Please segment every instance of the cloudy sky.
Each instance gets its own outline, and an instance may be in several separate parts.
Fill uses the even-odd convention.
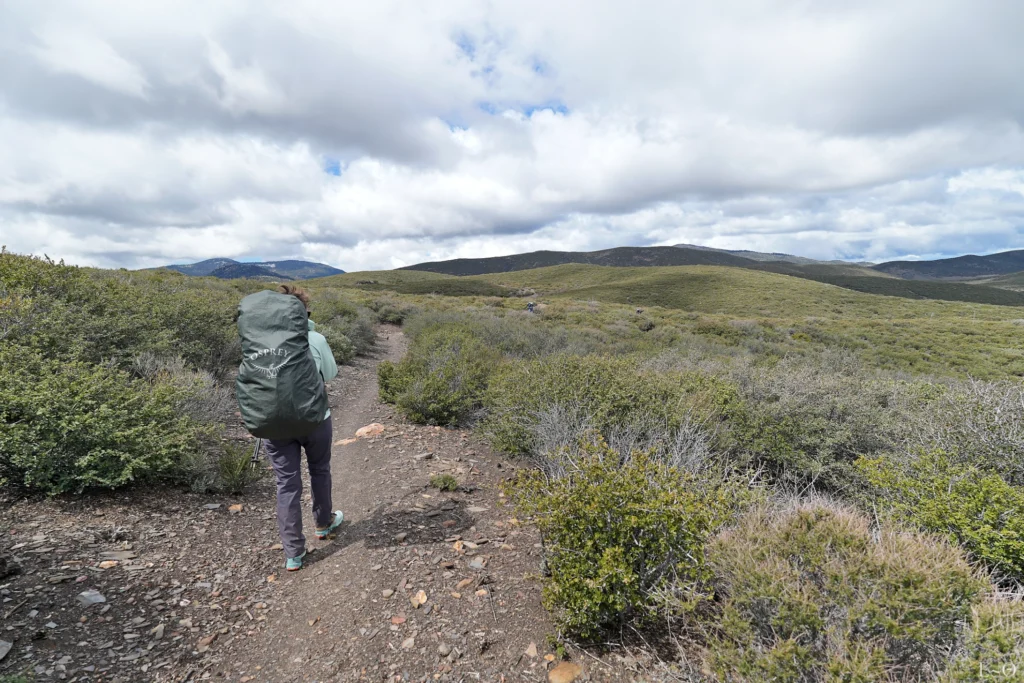
[[[370,2],[185,0],[136,2],[5,0],[0,5],[0,241],[13,251],[51,255],[86,265],[142,267],[222,256],[244,259],[306,258],[357,271],[462,256],[487,256],[543,249],[592,250],[614,246],[688,243],[797,253],[815,257],[877,260],[989,252],[1024,247],[1024,5],[1016,0],[649,0]]]

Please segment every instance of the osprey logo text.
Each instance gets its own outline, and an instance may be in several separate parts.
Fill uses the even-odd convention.
[[[279,370],[288,362],[289,350],[276,349],[264,349],[247,355],[246,359],[250,363],[261,373],[271,378],[277,377]]]

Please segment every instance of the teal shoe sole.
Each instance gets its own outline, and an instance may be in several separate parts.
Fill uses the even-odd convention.
[[[334,512],[334,518],[331,525],[326,530],[316,530],[315,533],[316,538],[323,540],[327,538],[332,533],[344,522],[344,516],[342,511],[339,510]]]

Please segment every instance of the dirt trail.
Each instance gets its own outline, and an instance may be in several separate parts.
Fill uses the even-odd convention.
[[[540,560],[533,533],[510,525],[510,512],[499,497],[498,486],[509,466],[463,432],[410,425],[377,401],[376,364],[382,359],[398,360],[405,349],[401,332],[393,329],[382,335],[380,357],[345,368],[330,388],[335,443],[332,462],[335,507],[343,509],[347,520],[335,539],[326,542],[308,541],[313,551],[301,573],[278,573],[272,607],[258,636],[235,641],[221,656],[220,675],[233,679],[280,681],[432,680],[545,680],[546,635],[552,629],[540,604],[540,586],[535,579]],[[432,474],[451,473],[461,483],[457,492],[443,493],[428,486]],[[361,427],[377,421],[386,427],[382,435],[341,445]]]
[[[276,530],[273,479],[268,476],[238,496],[149,487],[63,498],[21,497],[0,491],[0,675],[28,672],[40,681],[157,681],[544,681],[554,663],[547,635],[554,630],[540,602],[540,551],[535,532],[512,523],[512,513],[500,497],[500,485],[513,467],[465,431],[411,425],[377,400],[376,367],[381,360],[400,358],[406,345],[398,328],[383,329],[377,355],[344,367],[330,388],[335,443],[332,460],[335,507],[345,510],[346,522],[332,541],[313,540],[308,500],[304,505],[311,553],[302,572],[286,573]],[[587,670],[577,680],[628,680],[629,660],[573,653]],[[459,481],[459,490],[443,493],[428,485],[434,474],[450,474]],[[359,427],[375,422],[385,425],[382,435],[346,443]],[[237,424],[227,436],[252,443]]]

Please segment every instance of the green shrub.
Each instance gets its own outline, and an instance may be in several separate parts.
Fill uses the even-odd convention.
[[[562,631],[585,638],[598,636],[603,630],[633,620],[641,623],[656,615],[685,610],[698,600],[701,584],[707,576],[704,561],[704,541],[728,516],[736,500],[728,488],[704,481],[655,461],[645,453],[635,453],[625,459],[599,440],[584,446],[572,469],[560,478],[549,478],[536,471],[522,473],[505,489],[520,513],[537,525],[544,538],[550,579],[544,589],[545,605],[554,610]]]
[[[339,365],[350,363],[357,355],[355,346],[350,339],[331,325],[318,325],[317,329],[326,339],[331,349],[335,362]]]
[[[941,683],[1021,683],[1024,679],[1024,604],[1017,600],[1000,599],[983,603],[975,608],[967,638],[960,651],[956,653],[952,664],[940,679]]]
[[[251,450],[247,444],[241,444],[225,443],[222,450],[217,459],[217,480],[215,484],[217,489],[232,494],[240,494],[250,485],[261,478],[264,470],[258,462],[256,467],[252,467]]]
[[[405,357],[396,365],[384,362],[377,368],[381,400],[396,404],[406,417],[415,422],[428,424],[453,425],[465,422],[478,409],[488,377],[500,359],[497,353],[488,348],[467,330],[459,327],[431,328],[417,336]]]
[[[708,634],[707,665],[722,681],[916,681],[944,668],[947,654],[960,643],[963,625],[991,587],[953,546],[929,537],[900,531],[886,525],[875,531],[865,516],[833,505],[805,503],[780,511],[760,506],[744,516],[737,527],[723,532],[708,545],[708,565],[716,575],[717,608],[700,615]]]
[[[589,427],[608,437],[614,430],[652,421],[670,429],[695,418],[716,421],[723,408],[735,401],[735,390],[727,383],[708,376],[694,373],[656,373],[643,371],[635,360],[597,356],[558,355],[531,361],[505,365],[492,379],[484,399],[488,414],[481,427],[497,448],[513,454],[535,453],[538,445],[537,428],[546,413],[554,406],[585,416]]]
[[[81,491],[87,488],[115,488],[129,482],[159,476],[172,476],[191,451],[197,450],[210,429],[191,419],[180,408],[189,399],[193,389],[168,382],[150,382],[134,379],[124,371],[76,362],[45,359],[28,349],[8,347],[0,351],[0,477],[7,483],[52,494]]]
[[[430,482],[431,486],[441,491],[455,491],[458,487],[458,480],[453,475],[447,474],[439,474],[431,477]]]
[[[865,459],[858,462],[858,467],[874,490],[874,503],[905,521],[926,530],[944,535],[963,546],[966,550],[1001,574],[1019,581],[1024,579],[1024,489],[1009,484],[997,474],[985,471],[973,465],[961,463],[945,452],[934,451],[921,454],[905,463],[883,458]]]
[[[732,449],[743,463],[760,467],[778,481],[803,485],[812,482],[823,489],[838,490],[850,487],[854,461],[861,455],[876,453],[892,447],[901,437],[901,416],[888,407],[895,388],[892,383],[867,376],[859,364],[839,355],[815,358],[788,359],[772,367],[752,367],[732,374],[744,401],[731,404],[727,417],[727,427]]]

